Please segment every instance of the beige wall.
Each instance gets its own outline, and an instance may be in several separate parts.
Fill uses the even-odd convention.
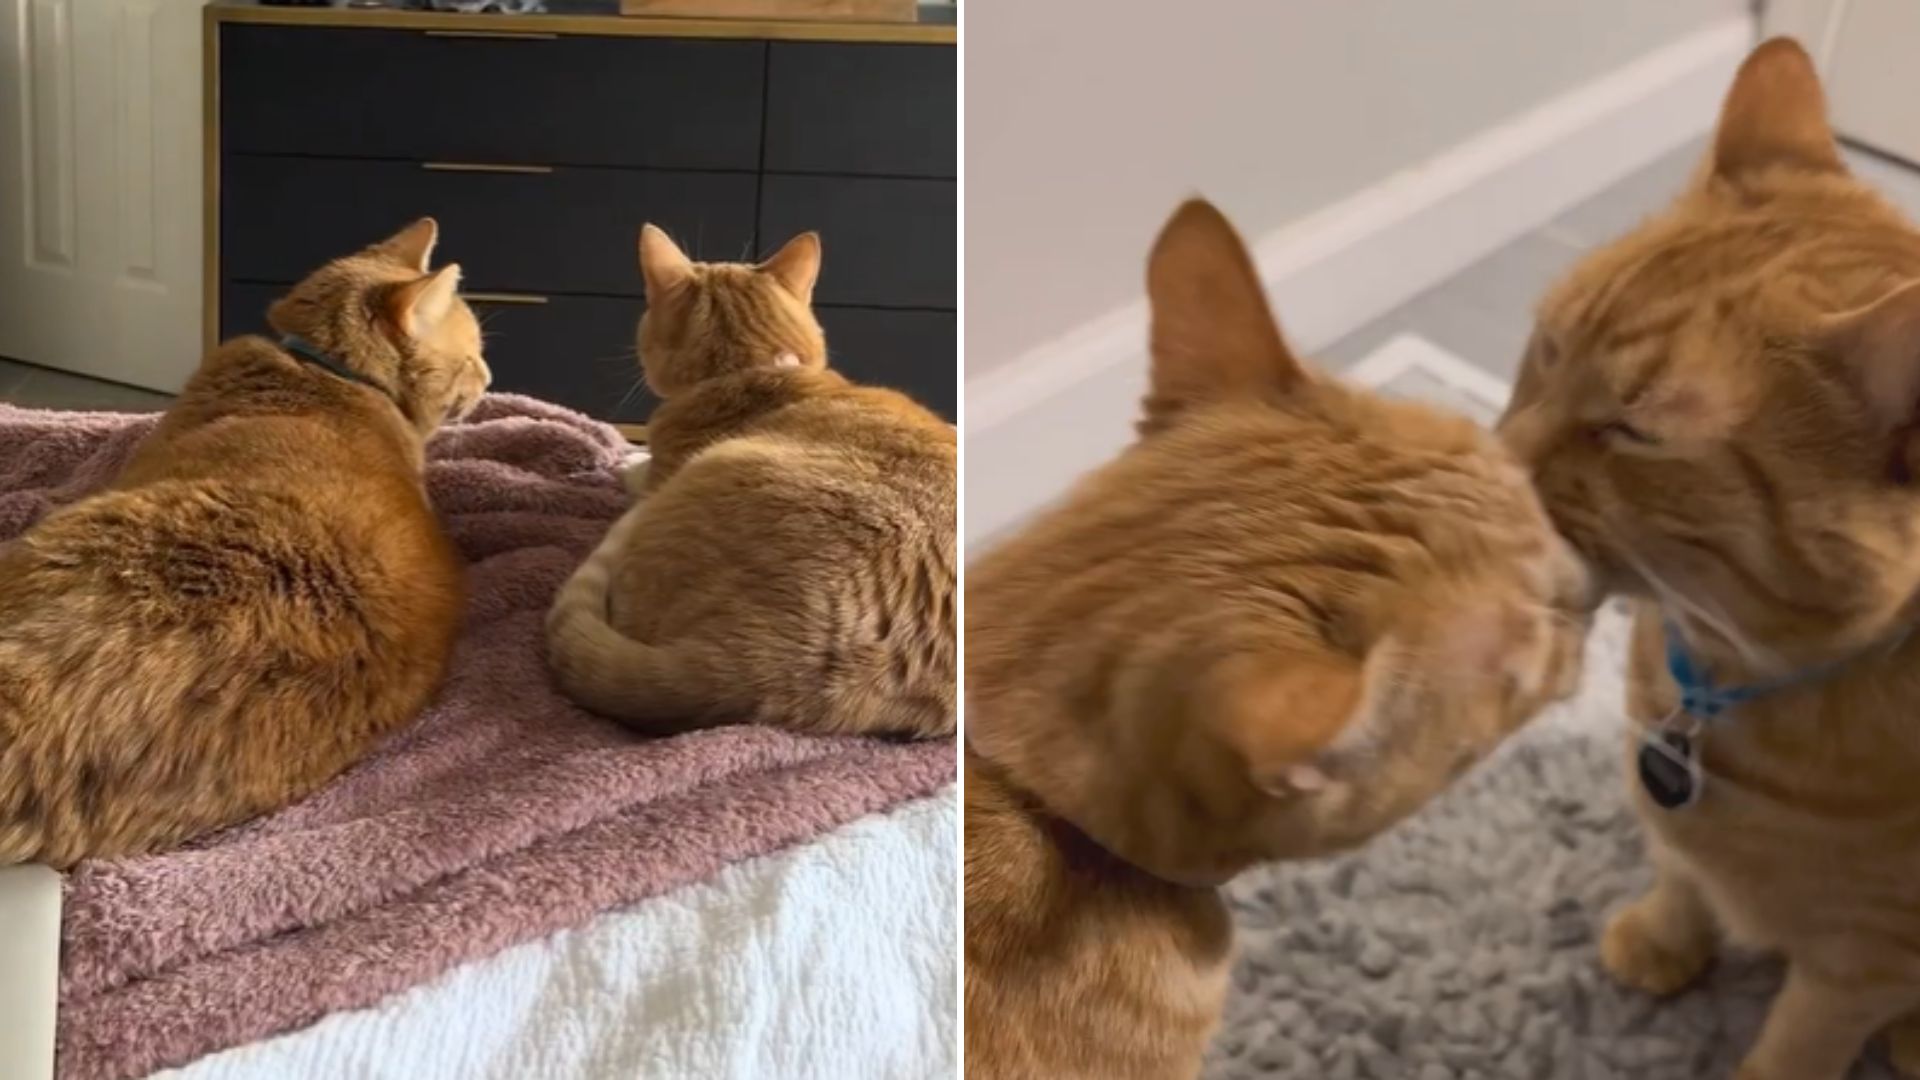
[[[1163,216],[1187,193],[1199,191],[1216,200],[1252,236],[1274,230],[1717,19],[1747,11],[1747,0],[1212,0],[1177,4],[1160,0],[995,0],[966,8],[965,278],[966,370],[970,379],[1137,296],[1145,247]]]

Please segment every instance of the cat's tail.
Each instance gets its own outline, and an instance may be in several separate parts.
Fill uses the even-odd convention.
[[[725,700],[733,695],[714,686],[704,673],[669,649],[636,640],[619,632],[607,621],[608,595],[614,563],[642,510],[629,510],[560,590],[547,619],[548,659],[562,693],[589,710],[649,732],[666,734],[744,720],[739,711],[728,712]]]
[[[47,838],[47,823],[44,804],[29,787],[30,780],[11,756],[13,747],[5,731],[6,717],[0,715],[0,867],[38,861],[43,857]]]
[[[40,860],[44,846],[40,828],[30,821],[0,819],[0,868]]]

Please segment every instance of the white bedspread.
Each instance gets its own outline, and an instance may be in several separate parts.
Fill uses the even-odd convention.
[[[508,1080],[624,1078],[726,1080],[914,1080],[957,1075],[958,798],[950,787],[941,793],[850,824],[805,846],[729,868],[715,878],[467,966],[367,1010],[333,1015],[306,1030],[227,1051],[159,1075],[174,1080],[292,1080],[351,1077],[372,1080]]]

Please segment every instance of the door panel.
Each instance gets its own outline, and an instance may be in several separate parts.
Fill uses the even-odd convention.
[[[176,390],[199,361],[201,297],[201,180],[200,3],[196,0],[0,0],[0,54],[18,59],[0,71],[0,312],[0,356],[166,391]]]

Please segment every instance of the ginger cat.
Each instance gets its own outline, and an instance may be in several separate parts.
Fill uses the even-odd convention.
[[[1231,924],[1214,888],[1257,860],[1315,857],[1357,845],[1419,807],[1576,679],[1589,591],[1584,570],[1557,536],[1519,470],[1490,435],[1464,419],[1377,398],[1315,374],[1287,351],[1238,236],[1213,206],[1196,201],[1179,208],[1150,255],[1151,382],[1138,442],[968,571],[965,824],[965,991],[967,1075],[999,1080],[1193,1077],[1226,991]]]
[[[424,218],[380,245],[329,263],[272,305],[267,321],[290,345],[251,336],[226,342],[210,354],[110,489],[53,512],[0,551],[0,863],[39,861],[65,868],[82,859],[153,851],[285,805],[317,788],[422,709],[441,681],[463,610],[462,563],[429,507],[422,486],[423,442],[445,418],[467,411],[489,382],[475,318],[456,294],[459,268],[427,269],[438,227]]]
[[[1708,161],[1672,208],[1588,259],[1548,293],[1502,433],[1531,468],[1555,523],[1619,590],[1639,599],[1628,706],[1640,725],[1696,724],[1702,779],[1695,804],[1662,810],[1637,776],[1632,782],[1658,876],[1652,891],[1614,916],[1603,937],[1602,961],[1618,980],[1659,995],[1678,991],[1706,967],[1720,936],[1785,955],[1789,974],[1739,1075],[1747,1080],[1839,1080],[1876,1032],[1893,1024],[1895,1064],[1920,1077],[1920,912],[1920,638],[1908,634],[1920,606],[1920,440],[1920,232],[1842,165],[1811,60],[1784,38],[1758,47],[1730,89]],[[1667,666],[1672,645],[1723,688],[1759,687],[1757,696],[1701,722],[1678,715],[1678,687]]]
[[[645,378],[664,402],[650,418],[645,492],[561,591],[548,619],[549,656],[559,684],[574,701],[650,733],[668,733],[727,723],[754,722],[819,733],[943,736],[955,732],[956,435],[950,425],[899,392],[855,385],[826,367],[825,338],[808,305],[821,260],[818,237],[803,233],[761,266],[694,263],[651,224],[642,230],[639,251],[648,304],[637,331]]]

